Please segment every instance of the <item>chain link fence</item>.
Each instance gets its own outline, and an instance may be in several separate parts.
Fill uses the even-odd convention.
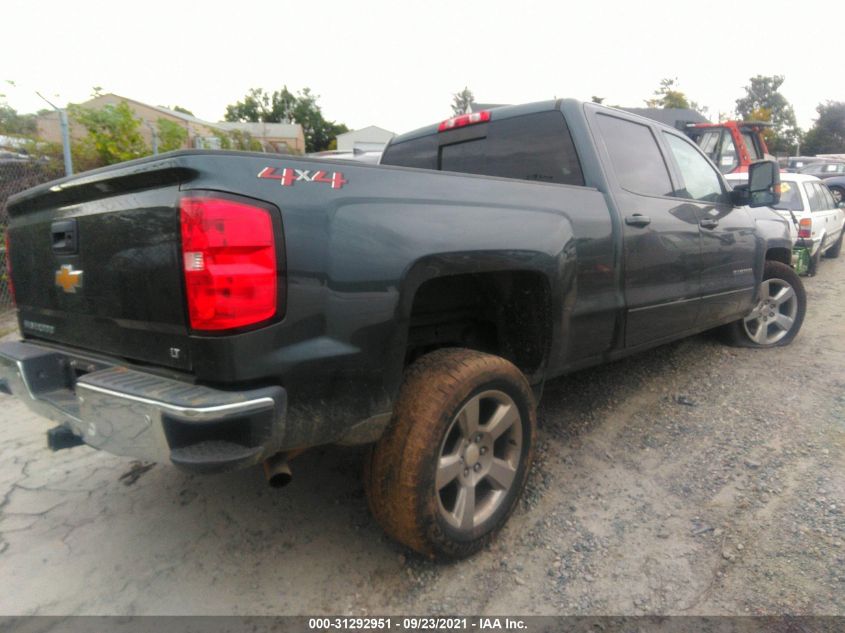
[[[8,223],[7,204],[8,198],[14,194],[48,181],[64,176],[64,170],[62,166],[19,157],[5,158],[0,155],[0,250],[2,254],[0,258],[0,315],[6,315],[13,307],[12,294],[7,273],[5,252],[6,246],[5,234]]]

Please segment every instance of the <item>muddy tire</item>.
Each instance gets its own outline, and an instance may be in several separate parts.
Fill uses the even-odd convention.
[[[814,276],[818,273],[818,269],[821,261],[822,253],[821,244],[818,249],[814,255],[810,259],[807,271],[808,276]]]
[[[392,538],[426,556],[444,558],[462,558],[473,554],[483,547],[509,518],[525,485],[532,460],[536,428],[535,400],[524,376],[513,364],[500,357],[465,349],[443,349],[424,355],[407,369],[389,428],[370,452],[365,464],[364,485],[372,514]]]
[[[763,279],[760,287],[758,303],[746,317],[728,325],[725,332],[730,343],[738,346],[756,348],[765,348],[789,345],[799,332],[806,313],[806,294],[801,279],[791,267],[777,261],[766,261]]]
[[[825,252],[825,257],[833,259],[839,256],[842,248],[843,240],[845,237],[845,228],[844,226],[837,241],[834,245]]]

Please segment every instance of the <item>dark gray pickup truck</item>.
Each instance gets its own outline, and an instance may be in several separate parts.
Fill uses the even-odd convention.
[[[379,165],[245,153],[184,151],[118,165],[30,189],[9,202],[8,254],[23,340],[0,345],[0,386],[58,425],[47,434],[54,450],[82,443],[120,455],[165,462],[196,472],[216,472],[262,463],[272,485],[289,480],[288,459],[310,447],[328,444],[372,444],[363,474],[370,508],[391,536],[424,554],[457,557],[476,552],[507,519],[525,484],[536,436],[535,405],[545,380],[719,326],[734,343],[755,347],[785,345],[796,336],[805,313],[805,293],[792,269],[789,227],[765,206],[777,199],[778,172],[771,162],[753,164],[748,188],[732,192],[704,154],[683,134],[646,119],[589,103],[559,100],[465,115],[393,139]]]

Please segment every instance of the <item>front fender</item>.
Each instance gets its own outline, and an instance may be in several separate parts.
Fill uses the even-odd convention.
[[[781,251],[791,252],[795,239],[790,229],[790,223],[775,211],[767,207],[749,208],[749,213],[754,220],[758,243],[758,268],[761,276],[765,261],[769,253],[776,251]]]

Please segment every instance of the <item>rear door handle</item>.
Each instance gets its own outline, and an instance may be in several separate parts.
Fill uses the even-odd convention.
[[[717,227],[719,223],[718,219],[710,218],[705,218],[700,221],[700,226],[703,228],[712,229]]]
[[[625,217],[625,223],[630,226],[643,227],[649,225],[651,221],[650,217],[637,213]]]

